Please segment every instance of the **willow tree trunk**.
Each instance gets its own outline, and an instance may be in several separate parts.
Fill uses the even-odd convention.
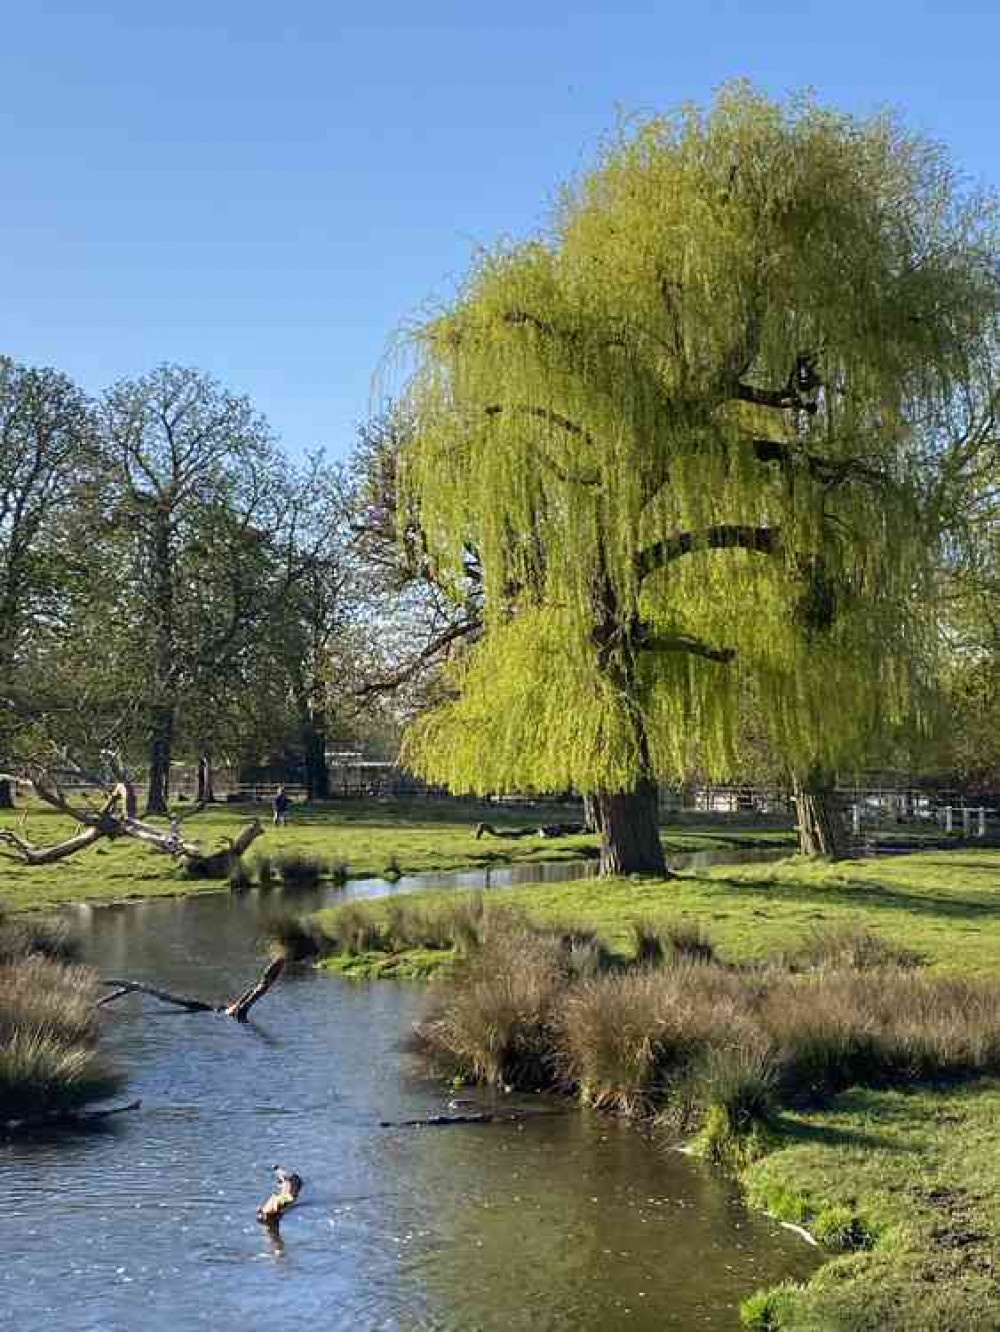
[[[832,781],[812,777],[801,783],[795,781],[794,788],[800,854],[835,860],[846,859],[850,853],[850,842],[844,815]]]
[[[659,813],[658,786],[650,778],[639,780],[634,791],[618,793],[598,793],[595,797],[601,842],[600,873],[605,876],[638,873],[666,876],[666,867],[659,831]]]
[[[172,706],[159,706],[152,710],[150,744],[150,761],[145,814],[168,815],[169,784],[174,724],[174,712]]]
[[[600,814],[598,796],[589,794],[583,796],[583,821],[585,829],[592,834],[600,831]]]
[[[304,758],[306,795],[308,800],[328,800],[330,796],[330,778],[326,755],[326,724],[325,715],[321,713],[313,713],[302,723],[302,739]]]

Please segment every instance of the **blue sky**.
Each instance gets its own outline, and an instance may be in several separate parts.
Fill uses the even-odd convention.
[[[775,95],[809,85],[824,101],[863,113],[888,104],[903,110],[912,125],[950,144],[959,165],[981,184],[998,185],[1000,5],[981,3],[763,3],[546,4],[509,0],[486,10],[470,4],[229,0],[6,2],[0,15],[0,350],[26,362],[58,365],[91,391],[168,359],[201,366],[254,399],[292,450],[322,445],[342,455],[371,405],[372,380],[393,330],[450,290],[477,244],[533,230],[559,182],[583,166],[619,111],[666,109],[686,100],[705,101],[722,81],[744,75]]]

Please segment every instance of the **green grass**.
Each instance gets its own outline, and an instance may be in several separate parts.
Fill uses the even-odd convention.
[[[830,866],[792,858],[772,864],[721,867],[668,880],[589,880],[551,885],[530,885],[496,893],[495,900],[515,903],[540,924],[557,924],[570,918],[598,932],[613,949],[627,956],[635,949],[634,927],[661,918],[688,918],[706,927],[724,960],[743,963],[802,945],[813,928],[844,923],[863,924],[917,954],[931,969],[959,971],[966,975],[1000,975],[1000,851],[959,851],[918,853]],[[407,902],[432,909],[455,899],[455,893],[429,892],[408,897]],[[386,904],[376,904],[376,912],[388,911]]]
[[[535,812],[469,803],[397,800],[384,802],[341,801],[318,807],[293,806],[286,828],[271,828],[267,807],[223,805],[204,810],[185,824],[185,835],[211,849],[253,817],[261,817],[267,829],[246,858],[252,871],[257,857],[269,856],[276,862],[285,854],[321,857],[328,868],[345,863],[350,877],[370,877],[527,862],[575,859],[596,853],[597,839],[591,835],[548,840],[534,837],[508,842],[474,835],[475,826],[482,818],[497,826],[544,823],[567,815],[550,807]],[[225,883],[187,880],[170,858],[131,840],[102,844],[51,866],[31,867],[0,859],[0,900],[10,910],[34,910],[77,901],[111,901],[219,890]],[[664,829],[664,839],[671,851],[695,851],[747,846],[791,846],[795,838],[786,820],[684,815]],[[38,844],[49,844],[69,835],[75,829],[70,820],[42,806],[30,805],[22,826],[23,810],[0,811],[0,828],[18,829]]]
[[[744,1325],[759,1330],[793,1329],[797,1332],[978,1332],[1000,1326],[1000,1083],[985,1080],[963,1088],[899,1091],[853,1090],[840,1095],[827,1111],[782,1117],[778,1149],[748,1168],[743,1175],[751,1201],[781,1218],[806,1225],[831,1247],[849,1250],[826,1263],[804,1287],[783,1286],[745,1302]]]

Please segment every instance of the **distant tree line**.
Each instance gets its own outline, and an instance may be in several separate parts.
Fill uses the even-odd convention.
[[[401,724],[418,704],[436,660],[459,635],[448,631],[465,616],[398,540],[393,479],[400,432],[390,416],[361,428],[352,458],[290,457],[251,403],[197,370],[167,364],[91,399],[59,371],[24,366],[0,357],[0,771],[68,760],[97,770],[111,751],[143,773],[148,812],[168,810],[171,764],[180,758],[198,764],[200,796],[211,797],[213,767],[223,760],[253,765],[284,756],[300,766],[310,798],[329,796],[328,748],[333,745],[377,744],[394,753]]]

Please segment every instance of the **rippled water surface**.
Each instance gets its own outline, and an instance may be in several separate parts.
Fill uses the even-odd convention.
[[[105,1011],[105,1043],[143,1107],[104,1131],[0,1143],[0,1177],[4,1186],[0,1320],[26,1329],[247,1330],[292,1326],[355,1329],[652,1329],[735,1328],[737,1302],[756,1287],[812,1271],[814,1254],[778,1224],[745,1210],[732,1187],[707,1167],[656,1148],[639,1133],[547,1100],[503,1101],[497,1109],[530,1111],[522,1123],[430,1128],[378,1127],[380,1123],[442,1112],[448,1094],[417,1077],[401,1047],[426,998],[415,986],[346,982],[305,972],[283,979],[245,1028],[215,1015],[190,1015],[132,997]],[[127,976],[220,1001],[244,988],[260,966],[259,900],[219,895],[80,912],[91,959],[106,976]],[[305,1177],[303,1198],[273,1242],[253,1218],[279,1161]]]

